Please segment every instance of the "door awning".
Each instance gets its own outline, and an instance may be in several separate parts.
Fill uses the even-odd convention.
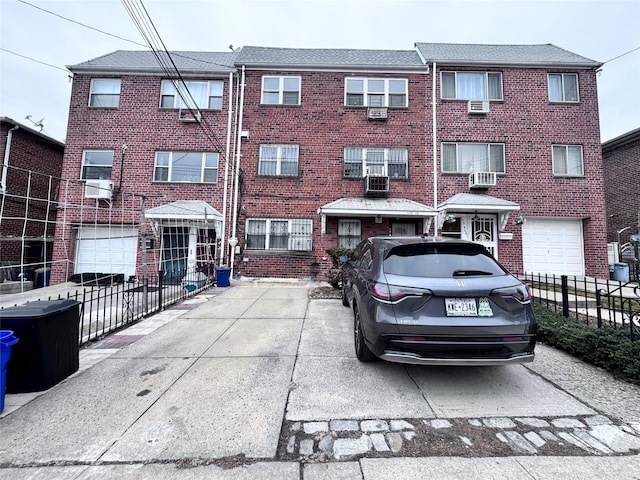
[[[427,231],[433,219],[439,214],[434,208],[411,200],[400,198],[380,198],[346,197],[334,201],[324,205],[318,209],[322,221],[321,228],[321,234],[326,233],[326,216],[353,217],[382,217],[405,218],[423,218],[424,230]]]
[[[438,207],[439,226],[441,227],[447,214],[452,213],[470,212],[475,213],[493,213],[498,214],[499,223],[499,230],[504,230],[508,221],[509,216],[512,212],[520,210],[520,205],[514,202],[483,194],[459,193],[442,202]]]
[[[146,210],[145,216],[150,222],[155,234],[158,235],[158,226],[176,226],[210,228],[214,228],[217,234],[220,234],[222,222],[222,214],[206,202],[197,200],[179,200]]]

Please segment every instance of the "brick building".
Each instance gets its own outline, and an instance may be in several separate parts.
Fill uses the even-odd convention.
[[[177,52],[171,55],[194,98],[182,97],[176,73],[162,71],[150,52],[116,52],[70,68],[74,76],[63,176],[79,180],[66,199],[77,205],[108,203],[110,209],[67,209],[65,241],[56,246],[76,273],[91,265],[82,258],[100,237],[113,250],[135,249],[137,245],[117,238],[137,238],[149,229],[136,215],[112,214],[134,192],[158,199],[149,210],[158,241],[155,254],[161,269],[171,255],[166,247],[179,237],[189,251],[198,251],[202,236],[220,247],[214,252],[218,263],[233,263],[234,274],[252,277],[322,277],[331,265],[325,249],[335,246],[352,247],[365,236],[434,233],[473,240],[486,245],[509,270],[607,276],[606,225],[595,72],[601,64],[551,45],[462,45],[417,43],[414,50],[281,49],[248,46],[230,53]],[[209,214],[185,218],[170,207],[177,201],[190,201],[200,212],[210,207]],[[139,270],[140,258],[123,252],[127,273]],[[104,199],[86,198],[89,187],[109,192]],[[101,268],[116,268],[104,254]],[[69,271],[55,274],[62,280]]]
[[[3,269],[0,280],[16,280],[14,272],[18,270],[29,278],[34,279],[33,272],[39,268],[43,268],[52,259],[54,231],[57,214],[57,194],[65,144],[7,117],[1,117],[0,122],[0,149],[3,159],[0,169],[0,262],[1,266],[14,265],[14,269]]]

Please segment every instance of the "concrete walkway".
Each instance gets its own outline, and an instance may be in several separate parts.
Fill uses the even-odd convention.
[[[351,313],[336,299],[311,299],[308,293],[318,285],[301,282],[233,282],[231,288],[214,288],[81,350],[81,371],[45,392],[7,395],[0,425],[0,475],[3,479],[52,478],[85,480],[118,478],[153,479],[392,479],[457,478],[489,479],[640,478],[640,389],[541,344],[534,364],[486,368],[416,367],[385,363],[361,364],[353,355]]]

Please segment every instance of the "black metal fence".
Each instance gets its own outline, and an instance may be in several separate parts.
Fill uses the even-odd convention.
[[[37,300],[72,299],[80,302],[80,320],[79,337],[81,345],[97,339],[107,334],[132,324],[143,318],[194,295],[214,284],[214,278],[189,282],[166,283],[167,275],[161,271],[145,280],[134,279],[125,282],[116,276],[108,275],[89,278],[81,278],[82,282],[77,288],[55,296],[41,297]]]
[[[534,301],[567,317],[572,317],[588,325],[599,328],[608,325],[614,328],[629,329],[629,335],[632,340],[640,339],[640,287],[637,282],[623,282],[585,277],[580,277],[561,275],[533,274],[525,273],[517,276],[530,287]]]

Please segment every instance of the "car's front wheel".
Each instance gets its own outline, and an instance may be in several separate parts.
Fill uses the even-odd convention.
[[[354,343],[356,356],[360,361],[365,362],[374,362],[377,358],[366,345],[364,337],[362,330],[361,319],[360,315],[359,310],[356,305],[354,309]]]

